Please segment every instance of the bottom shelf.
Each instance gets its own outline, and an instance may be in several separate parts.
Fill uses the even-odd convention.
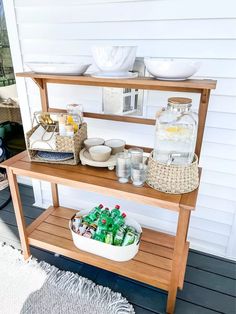
[[[168,291],[172,266],[173,250],[175,237],[167,234],[143,228],[143,234],[139,252],[133,259],[127,262],[117,262],[88,253],[80,250],[75,247],[72,240],[71,233],[68,227],[70,219],[76,211],[72,209],[61,207],[49,207],[46,211],[33,222],[27,229],[29,244],[46,250],[51,251],[88,264],[104,269],[159,288]],[[187,259],[189,243],[187,242],[182,256],[181,269],[179,273],[179,287],[182,290]]]

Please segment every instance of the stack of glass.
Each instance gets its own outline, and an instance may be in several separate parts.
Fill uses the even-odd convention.
[[[146,180],[146,173],[147,167],[143,162],[143,150],[139,148],[130,148],[128,151],[117,154],[116,173],[120,183],[126,183],[128,182],[130,177],[134,186],[140,187],[143,186]]]

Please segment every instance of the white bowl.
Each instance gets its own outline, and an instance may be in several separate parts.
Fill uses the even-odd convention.
[[[114,71],[117,75],[121,75],[133,69],[133,67],[135,60],[137,47],[135,46],[98,46],[92,48],[92,52],[95,63],[99,70],[103,72],[110,72],[114,73]]]
[[[111,148],[107,146],[101,145],[97,146],[94,146],[89,149],[89,153],[90,153],[92,159],[95,161],[103,162],[108,160],[110,158],[111,152]]]
[[[106,141],[105,140],[105,145],[111,148],[112,150],[112,155],[116,154],[120,152],[123,152],[125,147],[126,142],[124,140],[118,139],[111,139]]]
[[[156,78],[163,80],[184,80],[195,74],[198,70],[201,64],[200,62],[196,62],[177,60],[161,60],[158,58],[145,58],[144,61],[147,68],[148,72]]]
[[[46,63],[38,62],[31,62],[26,65],[33,71],[37,73],[59,74],[77,75],[81,75],[85,73],[88,68],[91,64],[79,63],[81,64],[71,63],[54,63],[50,62]]]
[[[103,145],[105,141],[103,140],[105,139],[99,138],[89,138],[84,141],[84,146],[85,144],[86,149],[88,149],[94,146]]]

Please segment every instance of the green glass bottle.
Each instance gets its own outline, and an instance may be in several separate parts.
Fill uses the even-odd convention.
[[[105,243],[110,244],[112,245],[113,243],[113,233],[111,232],[107,232],[105,239]]]
[[[98,225],[95,233],[93,237],[93,239],[103,242],[105,242],[105,240],[108,228],[107,221],[106,219],[102,219],[101,221],[101,218],[98,222]]]
[[[97,229],[96,233],[100,234],[101,233],[106,233],[108,231],[108,227],[107,220],[105,219],[101,219],[103,220],[99,220]]]
[[[93,208],[88,215],[87,215],[91,222],[93,222],[97,220],[97,219],[101,214],[103,206],[101,203],[100,205]]]
[[[114,209],[111,210],[111,216],[114,220],[117,216],[120,216],[120,206],[118,205],[116,205]]]
[[[124,213],[122,213],[122,215],[116,217],[113,221],[113,229],[115,233],[120,227],[125,225],[125,220],[126,214]]]
[[[102,233],[98,234],[96,232],[93,237],[93,239],[101,242],[105,242],[106,234]]]
[[[135,234],[133,232],[129,231],[127,231],[123,240],[122,245],[123,246],[127,246],[133,244],[135,240]]]
[[[120,246],[122,245],[125,234],[125,229],[121,227],[117,230],[117,231],[114,238],[113,242],[115,246]]]
[[[110,211],[108,207],[104,208],[104,210],[102,210],[100,217],[101,221],[103,219],[108,219],[106,218],[110,217]]]

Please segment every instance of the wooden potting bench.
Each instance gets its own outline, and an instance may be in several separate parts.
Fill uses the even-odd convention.
[[[162,193],[153,189],[146,185],[139,189],[130,184],[120,184],[117,180],[115,172],[105,169],[79,165],[75,166],[38,163],[31,163],[28,158],[27,152],[23,152],[4,162],[1,166],[7,169],[9,181],[24,257],[28,259],[31,255],[29,245],[32,245],[50,251],[99,267],[162,289],[168,292],[167,313],[174,313],[177,292],[178,288],[182,289],[183,285],[189,246],[190,242],[186,241],[191,211],[195,209],[198,190],[185,194],[175,195]],[[76,210],[60,207],[57,184],[113,196],[119,199],[127,199],[135,202],[158,207],[178,212],[178,222],[176,236],[144,228],[139,253],[131,260],[127,262],[116,262],[88,253],[81,251],[74,246],[68,226],[69,220]],[[47,83],[84,85],[105,87],[131,88],[140,89],[200,93],[199,116],[199,124],[196,148],[196,153],[200,157],[201,147],[209,99],[211,89],[215,89],[217,81],[209,80],[189,80],[181,82],[167,81],[161,81],[149,78],[125,79],[100,79],[87,76],[73,76],[30,73],[18,73],[17,77],[31,78],[38,86],[40,90],[43,111],[55,112],[62,110],[49,108],[47,88]],[[30,225],[26,228],[16,176],[19,175],[50,182],[51,186],[53,203],[49,208]],[[141,118],[90,113],[84,113],[85,117],[151,125],[155,125],[155,120]]]

